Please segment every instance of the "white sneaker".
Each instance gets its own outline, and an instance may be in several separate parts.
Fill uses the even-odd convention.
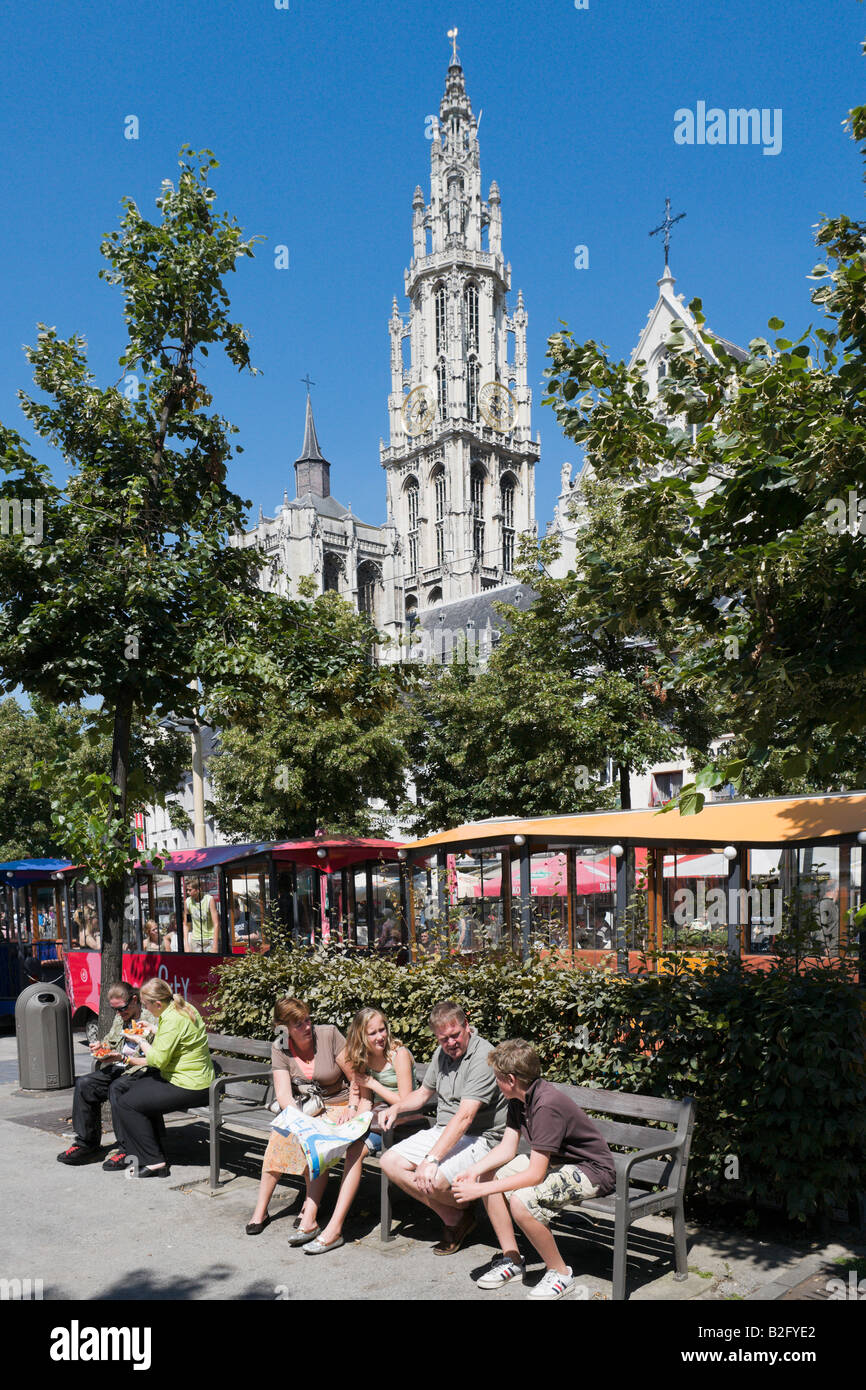
[[[477,1281],[477,1287],[484,1289],[496,1289],[511,1281],[523,1281],[525,1270],[525,1263],[522,1259],[519,1263],[508,1256],[501,1254],[492,1261],[488,1269]]]
[[[528,1297],[539,1299],[558,1299],[564,1295],[573,1283],[573,1273],[570,1267],[566,1275],[554,1270],[547,1270],[541,1281],[529,1291]]]

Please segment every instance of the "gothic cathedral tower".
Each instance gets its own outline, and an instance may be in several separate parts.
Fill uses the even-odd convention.
[[[534,470],[541,447],[531,436],[531,393],[527,385],[526,346],[527,315],[520,292],[513,314],[506,307],[512,269],[502,257],[500,193],[494,181],[486,202],[482,200],[477,122],[472,112],[455,40],[437,123],[432,122],[430,202],[417,187],[413,200],[413,257],[404,282],[411,309],[405,323],[395,298],[389,324],[391,347],[390,440],[379,449],[387,480],[388,523],[396,528],[395,580],[402,591],[403,615],[512,582],[517,535],[535,529]]]

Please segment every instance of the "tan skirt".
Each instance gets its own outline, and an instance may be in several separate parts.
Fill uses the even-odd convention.
[[[298,1139],[293,1135],[285,1136],[275,1130],[271,1130],[270,1138],[263,1159],[263,1171],[275,1172],[297,1176],[302,1175],[307,1167],[307,1160]],[[349,1110],[348,1104],[326,1106],[323,1118],[336,1124]]]

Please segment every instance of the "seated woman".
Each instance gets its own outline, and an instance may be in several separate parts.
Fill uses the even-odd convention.
[[[350,1104],[351,1069],[346,1059],[345,1038],[333,1024],[313,1025],[306,1003],[286,997],[277,1002],[274,1012],[275,1027],[283,1035],[271,1048],[276,1099],[283,1108],[295,1106],[311,1114],[322,1114],[331,1123],[340,1123],[372,1107],[369,1099]],[[293,1235],[287,1240],[290,1246],[306,1245],[310,1254],[322,1253],[343,1244],[342,1236],[327,1245],[315,1239],[321,1234],[316,1215],[327,1184],[327,1171],[313,1180],[302,1148],[295,1136],[283,1136],[273,1129],[264,1157],[257,1205],[245,1233],[258,1236],[269,1223],[268,1205],[281,1174],[304,1176],[306,1195]],[[360,1138],[346,1152],[339,1194],[331,1226],[337,1220],[340,1228],[357,1192],[365,1146]]]
[[[353,1073],[350,1106],[362,1113],[371,1103],[375,1112],[382,1112],[394,1103],[407,1098],[414,1088],[413,1057],[407,1048],[391,1037],[388,1021],[382,1012],[369,1006],[361,1009],[355,1016],[349,1028],[344,1058]],[[342,1244],[342,1227],[350,1208],[352,1197],[346,1199],[342,1190],[330,1221],[313,1245],[307,1245],[306,1253],[318,1253],[337,1248]],[[383,1147],[382,1133],[370,1130],[363,1141],[370,1153],[378,1153]]]
[[[156,1020],[140,1003],[138,990],[124,981],[117,981],[109,987],[109,1003],[114,1015],[113,1022],[105,1037],[89,1046],[96,1063],[93,1070],[77,1078],[73,1095],[72,1114],[74,1141],[65,1151],[57,1156],[57,1161],[69,1165],[76,1165],[87,1162],[101,1154],[102,1105],[111,1095],[113,1086],[121,1078],[133,1077],[139,1082],[144,1076],[130,1065],[130,1058],[136,1054],[136,1048],[124,1038],[124,1029],[137,1020],[155,1029]],[[111,1155],[103,1165],[108,1171],[127,1164],[116,1161]]]
[[[370,1098],[374,1111],[374,1125],[377,1113],[409,1095],[414,1088],[413,1059],[411,1052],[397,1040],[391,1038],[388,1021],[382,1012],[371,1007],[364,1007],[356,1014],[348,1031],[346,1057],[353,1074],[351,1102],[358,1104],[362,1098]],[[364,1141],[369,1152],[378,1154],[384,1145],[381,1132],[371,1129]]]
[[[209,1050],[205,1026],[198,1012],[179,995],[174,995],[166,982],[160,978],[151,978],[140,989],[141,1002],[158,1021],[152,1044],[126,1030],[123,1035],[137,1041],[144,1056],[131,1060],[133,1065],[156,1069],[157,1075],[149,1074],[140,1078],[126,1090],[111,1096],[113,1123],[120,1156],[137,1161],[140,1178],[170,1176],[170,1170],[161,1147],[164,1128],[162,1117],[166,1112],[209,1104],[209,1088],[215,1074]]]

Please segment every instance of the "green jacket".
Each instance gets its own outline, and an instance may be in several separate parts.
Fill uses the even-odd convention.
[[[191,1018],[171,1004],[160,1015],[153,1047],[147,1055],[148,1066],[158,1068],[164,1080],[183,1089],[200,1090],[208,1087],[216,1074],[210,1055],[206,1028],[198,1012],[194,1010]]]

